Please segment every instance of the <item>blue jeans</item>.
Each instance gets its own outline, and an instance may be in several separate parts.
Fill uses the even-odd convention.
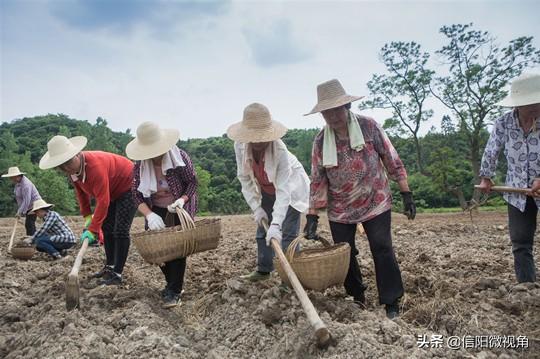
[[[258,266],[257,270],[261,272],[271,272],[273,269],[273,251],[271,247],[266,245],[266,232],[262,226],[258,226],[256,234],[257,246],[257,266]],[[286,216],[282,224],[282,249],[285,251],[293,240],[298,236],[300,227],[300,212],[290,206],[289,207]],[[270,222],[271,224],[273,207],[275,200],[275,196],[267,194],[263,191],[261,206],[267,214]]]
[[[51,255],[58,254],[59,250],[68,249],[74,246],[75,242],[71,243],[72,242],[66,242],[60,243],[51,241],[50,237],[47,235],[42,235],[35,239],[36,244],[36,248],[38,251],[45,252]]]

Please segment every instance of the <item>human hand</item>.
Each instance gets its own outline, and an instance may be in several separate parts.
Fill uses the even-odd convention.
[[[168,206],[167,207],[168,211],[171,213],[176,213],[176,208],[183,208],[185,202],[183,198],[180,198]]]
[[[152,212],[146,216],[146,219],[148,224],[148,228],[151,230],[158,230],[165,229],[166,227],[164,223],[162,218],[160,216],[153,212]]]
[[[277,239],[281,247],[282,237],[282,233],[281,229],[279,225],[274,223],[269,228],[267,232],[266,239],[266,246],[270,246],[271,240],[272,238]]]
[[[258,226],[262,226],[262,221],[264,220],[268,221],[268,217],[266,213],[262,207],[258,207],[254,212],[252,217]]]

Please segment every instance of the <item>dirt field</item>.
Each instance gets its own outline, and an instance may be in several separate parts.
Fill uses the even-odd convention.
[[[369,288],[367,293],[368,309],[360,310],[345,294],[343,288],[331,288],[324,293],[308,292],[309,296],[336,340],[336,345],[320,351],[315,345],[311,328],[294,293],[283,293],[278,287],[280,281],[276,274],[270,281],[254,284],[244,283],[237,278],[253,269],[255,264],[254,225],[248,216],[222,216],[223,238],[217,250],[194,255],[189,260],[182,306],[169,310],[162,309],[158,292],[165,284],[158,267],[146,265],[132,246],[125,273],[125,285],[118,287],[97,286],[90,275],[101,268],[104,255],[101,248],[90,248],[81,270],[81,309],[66,313],[64,290],[65,278],[73,263],[75,251],[62,262],[54,262],[41,253],[29,261],[13,260],[6,252],[13,219],[0,219],[0,358],[111,358],[115,357],[160,358],[446,358],[540,358],[540,283],[516,285],[505,213],[479,213],[472,224],[467,214],[421,215],[413,222],[407,222],[402,215],[394,215],[393,238],[405,285],[401,317],[394,321],[386,319],[383,308],[378,303],[372,261],[366,239],[360,233],[357,237],[360,263]],[[330,238],[325,219],[321,220],[323,234]],[[138,218],[133,230],[140,230],[143,222]],[[76,228],[80,230],[82,222],[78,217]],[[536,263],[540,260],[536,249]]]

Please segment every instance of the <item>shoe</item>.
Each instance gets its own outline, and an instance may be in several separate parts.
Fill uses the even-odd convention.
[[[364,308],[366,307],[366,300],[365,295],[363,290],[360,295],[353,297],[353,302],[358,305]]]
[[[165,298],[165,297],[168,293],[169,289],[167,285],[166,287],[161,290],[160,291],[160,296],[161,298]]]
[[[51,255],[54,261],[55,260],[59,260],[63,258],[61,254],[57,252],[56,252],[52,254]]]
[[[249,274],[240,276],[241,279],[245,279],[252,282],[255,282],[269,279],[270,277],[270,273],[264,272],[254,271],[250,273]]]
[[[115,271],[110,271],[105,274],[99,282],[100,285],[118,285],[122,284],[122,275],[114,272]]]
[[[181,296],[180,293],[175,293],[170,290],[168,290],[163,299],[163,302],[162,307],[168,309],[168,308],[172,308],[180,304],[181,300]]]
[[[105,276],[108,273],[113,271],[113,267],[111,266],[105,265],[99,272],[95,273],[92,277],[95,278],[101,278]]]
[[[68,253],[67,249],[63,249],[60,251],[60,255],[63,257],[67,256],[68,254]]]
[[[391,304],[386,304],[385,309],[387,318],[392,320],[398,317],[399,317],[399,304],[397,301]]]

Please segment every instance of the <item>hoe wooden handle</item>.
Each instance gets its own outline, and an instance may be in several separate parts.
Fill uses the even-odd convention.
[[[518,188],[506,186],[492,186],[490,191],[501,192],[514,193],[527,194],[531,192],[531,189],[527,188]],[[474,185],[475,189],[480,189],[480,185]]]

